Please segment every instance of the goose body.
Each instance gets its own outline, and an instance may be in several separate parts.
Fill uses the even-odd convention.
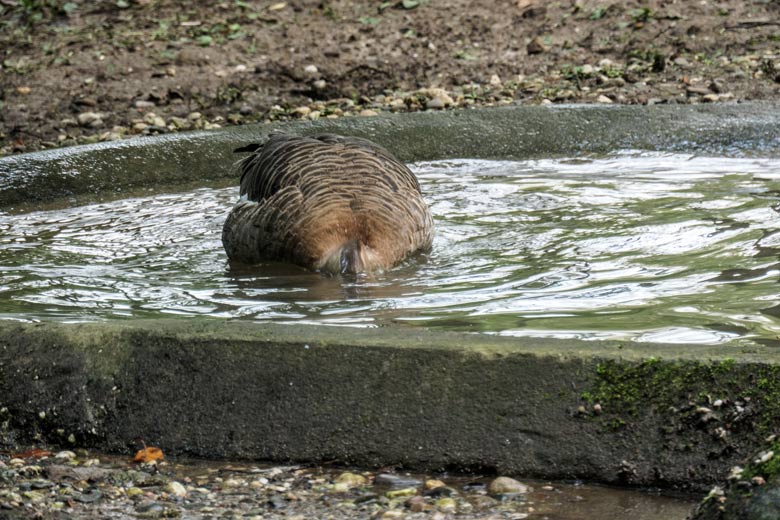
[[[222,241],[229,259],[245,263],[256,263],[271,260],[291,262],[311,269],[329,273],[354,273],[378,271],[392,267],[414,252],[430,248],[433,237],[433,221],[414,174],[382,147],[364,139],[325,134],[311,137],[298,137],[273,133],[264,144],[255,148],[252,154],[241,161],[240,199],[229,215],[223,227]]]

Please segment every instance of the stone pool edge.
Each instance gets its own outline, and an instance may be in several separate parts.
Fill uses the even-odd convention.
[[[140,320],[83,324],[0,322],[0,443],[4,448],[43,443],[129,453],[141,439],[170,453],[202,457],[311,462],[331,461],[373,467],[397,465],[422,471],[484,471],[552,479],[585,479],[593,482],[701,490],[725,476],[730,468],[762,445],[765,437],[777,430],[780,419],[780,353],[769,347],[704,346],[684,349],[674,345],[529,339],[403,329],[343,329],[318,326],[297,327],[207,319]]]
[[[50,150],[0,158],[0,210],[28,211],[55,201],[78,204],[163,191],[180,191],[198,183],[237,184],[236,156],[231,152],[236,147],[263,139],[270,131],[281,130],[295,134],[332,132],[369,138],[383,145],[405,162],[455,158],[520,159],[607,153],[617,150],[630,149],[731,156],[754,155],[780,157],[780,105],[769,101],[737,104],[630,106],[566,105],[542,106],[514,106],[465,110],[384,115],[373,117],[352,117],[238,126],[211,131],[168,134]]]

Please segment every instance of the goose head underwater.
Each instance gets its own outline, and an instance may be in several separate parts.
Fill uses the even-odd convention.
[[[228,257],[234,261],[251,264],[267,261],[284,261],[328,274],[377,272],[394,266],[413,253],[430,249],[433,238],[433,221],[415,175],[384,148],[365,139],[327,134],[303,137],[274,133],[262,145],[251,145],[235,150],[253,152],[240,162],[240,199],[229,214],[223,228],[222,241]]]

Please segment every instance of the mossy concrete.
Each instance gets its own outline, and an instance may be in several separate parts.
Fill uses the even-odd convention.
[[[737,105],[603,106],[526,106],[430,113],[401,114],[233,127],[222,130],[175,134],[103,143],[15,156],[0,159],[0,209],[34,210],[43,203],[58,201],[77,203],[135,195],[150,190],[180,189],[196,183],[237,183],[233,148],[262,139],[271,131],[280,129],[295,134],[330,132],[365,137],[379,142],[405,162],[459,157],[497,159],[511,159],[605,153],[620,149],[658,150],[730,156],[757,154],[763,156],[780,156],[780,106],[772,103],[750,103]]]
[[[114,451],[128,451],[141,439],[171,454],[292,461],[329,461],[372,466],[396,465],[423,470],[478,470],[554,479],[581,478],[599,482],[701,489],[724,475],[739,459],[760,445],[764,432],[779,427],[778,394],[757,392],[757,380],[780,364],[780,353],[770,348],[701,347],[524,339],[403,329],[349,330],[326,327],[295,327],[206,319],[183,319],[82,324],[34,324],[0,323],[0,437],[5,447],[30,442],[85,446]]]

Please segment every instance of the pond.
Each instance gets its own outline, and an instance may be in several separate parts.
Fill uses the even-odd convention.
[[[605,156],[518,161],[450,160],[412,164],[436,220],[436,238],[432,252],[384,273],[368,276],[331,278],[279,263],[250,268],[229,265],[220,242],[221,225],[237,196],[237,188],[196,190],[185,193],[161,194],[66,209],[13,215],[0,213],[0,318],[75,322],[144,317],[193,316],[366,327],[399,325],[506,335],[697,344],[773,342],[780,336],[780,307],[777,303],[780,259],[780,163],[777,159],[700,157],[693,155],[625,151]]]

